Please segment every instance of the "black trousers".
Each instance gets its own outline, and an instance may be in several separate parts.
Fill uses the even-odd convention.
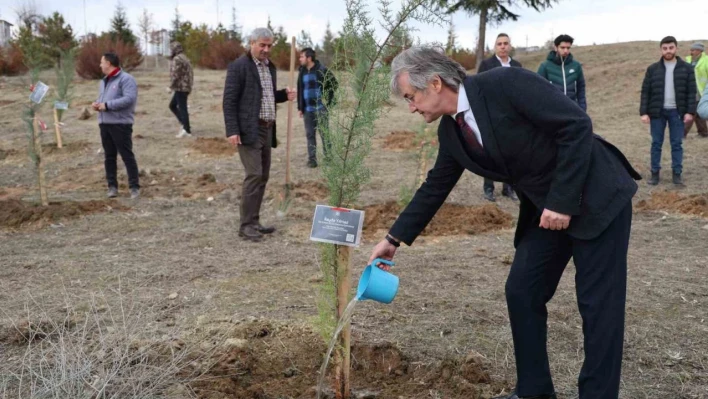
[[[175,91],[173,95],[172,99],[169,105],[170,110],[174,113],[178,120],[182,125],[185,131],[191,134],[191,129],[189,120],[189,116],[187,104],[189,93],[185,92]]]
[[[618,399],[619,392],[624,332],[627,269],[627,257],[632,215],[632,206],[630,202],[601,235],[591,240],[574,239],[562,231],[553,231],[540,228],[537,222],[525,233],[518,246],[506,285],[506,296],[514,345],[517,371],[517,392],[520,397],[554,393],[547,351],[547,304],[553,296],[565,267],[572,256],[576,267],[575,283],[579,310],[583,321],[584,347],[585,359],[578,379],[580,399]]]
[[[119,153],[126,167],[130,188],[139,188],[139,173],[137,163],[132,148],[132,136],[133,124],[99,124],[101,139],[105,155],[105,166],[107,185],[110,187],[118,187],[117,176],[117,156]]]
[[[494,192],[494,181],[490,179],[485,178],[483,188],[484,186],[484,192],[490,191]],[[513,190],[509,184],[503,183],[503,186],[502,193],[505,193],[513,191]]]

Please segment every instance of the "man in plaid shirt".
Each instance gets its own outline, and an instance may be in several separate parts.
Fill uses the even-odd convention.
[[[310,47],[301,50],[299,60],[301,65],[297,84],[299,117],[304,118],[308,147],[308,167],[317,167],[316,152],[316,132],[319,131],[323,146],[323,151],[326,157],[331,143],[327,140],[328,108],[332,103],[338,84],[334,76],[316,57],[316,52]],[[320,127],[325,125],[325,131]]]
[[[275,90],[276,80],[276,68],[269,59],[274,40],[274,34],[267,28],[257,28],[251,34],[248,51],[237,60],[229,64],[224,88],[223,107],[226,129],[226,135],[230,143],[237,147],[241,161],[244,166],[246,176],[243,184],[240,208],[240,217],[241,221],[239,235],[249,241],[260,241],[264,234],[272,234],[276,228],[263,226],[260,222],[260,210],[269,176],[271,161],[271,148],[277,146],[276,133],[276,109],[275,104],[295,100],[296,91],[288,89]]]

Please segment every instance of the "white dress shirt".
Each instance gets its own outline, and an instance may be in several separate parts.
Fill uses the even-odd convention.
[[[512,58],[510,57],[508,57],[508,62],[506,63],[499,57],[495,55],[497,59],[498,59],[501,64],[502,67],[511,67],[511,63],[510,65]]]
[[[471,109],[467,95],[463,84],[460,84],[459,88],[458,97],[458,103],[457,110],[456,114],[450,116],[455,120],[458,113],[464,112],[464,119],[468,126],[470,126],[474,133],[477,140],[483,148],[483,143],[480,131],[478,125]]]

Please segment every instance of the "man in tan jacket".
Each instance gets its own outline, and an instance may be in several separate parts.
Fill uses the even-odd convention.
[[[172,42],[170,45],[171,52],[170,75],[171,81],[170,88],[174,93],[169,108],[175,115],[182,126],[181,131],[175,136],[178,138],[187,137],[191,137],[191,130],[188,111],[187,102],[188,97],[192,89],[193,81],[193,70],[190,62],[184,53],[182,46],[179,42]]]

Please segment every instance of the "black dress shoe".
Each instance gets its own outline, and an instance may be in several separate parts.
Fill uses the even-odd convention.
[[[257,242],[263,238],[263,234],[257,230],[254,226],[249,226],[242,227],[239,232],[239,236],[245,240]]]
[[[499,396],[492,399],[557,399],[555,393],[550,395],[544,395],[528,396],[520,397],[515,393],[517,392],[512,392],[510,395],[506,396]]]
[[[496,199],[492,190],[485,190],[484,193],[484,198],[489,201],[491,202],[495,202],[496,200]]]
[[[505,187],[502,192],[502,195],[509,198],[510,199],[515,202],[519,200],[518,199],[513,189],[509,187]]]
[[[259,224],[257,224],[253,226],[255,230],[262,234],[271,234],[275,232],[276,231],[275,227],[271,226],[263,226]]]

